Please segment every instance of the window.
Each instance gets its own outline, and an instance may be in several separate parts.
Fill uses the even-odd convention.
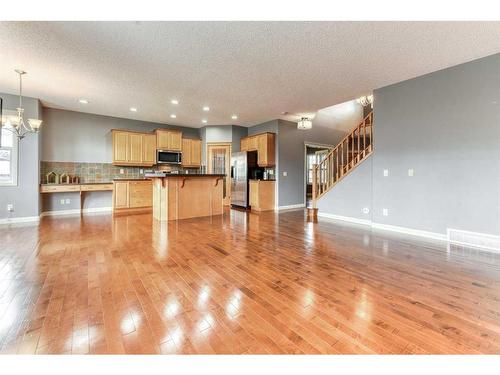
[[[312,184],[313,169],[313,165],[317,163],[316,158],[316,154],[308,154],[307,157],[307,184]]]
[[[4,125],[1,129],[0,144],[0,186],[12,186],[17,185],[18,155],[18,138],[11,132]]]

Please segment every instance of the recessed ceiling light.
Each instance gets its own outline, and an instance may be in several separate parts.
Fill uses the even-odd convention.
[[[171,102],[171,104],[178,105],[179,103],[179,101],[175,99],[172,99]]]
[[[175,114],[171,114],[170,117],[172,118],[176,118],[176,115]]]
[[[86,99],[82,99],[84,98],[80,99],[79,98],[79,103],[83,104],[87,104],[90,102]]]
[[[135,107],[130,107],[130,111],[135,112],[137,112],[137,108]]]
[[[207,122],[207,120],[206,119],[202,119],[202,123],[206,124]]]
[[[210,111],[210,107],[208,106],[204,106],[203,109],[203,111],[207,111],[206,112]]]
[[[239,117],[238,116],[234,114],[230,117],[234,120],[235,120]]]

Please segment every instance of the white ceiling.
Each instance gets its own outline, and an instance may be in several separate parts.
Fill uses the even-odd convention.
[[[282,117],[281,113],[314,113],[319,109],[341,103],[367,93],[376,88],[481,57],[500,52],[500,22],[0,22],[0,92],[17,93],[17,78],[13,70],[20,67],[29,73],[25,80],[25,95],[41,98],[45,106],[141,120],[197,127],[205,126],[200,120],[205,117],[210,125],[236,124],[247,126]],[[91,102],[84,106],[77,101],[84,97]],[[208,114],[201,110],[205,104],[212,108]],[[181,102],[177,107],[169,103],[174,98]],[[139,108],[137,114],[129,111],[131,106]],[[231,119],[233,112],[239,115],[237,122]],[[168,118],[173,112],[178,116],[175,120]]]

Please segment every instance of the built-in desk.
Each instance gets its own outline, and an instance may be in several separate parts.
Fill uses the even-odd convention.
[[[84,209],[83,208],[83,203],[84,199],[83,194],[84,192],[99,191],[113,191],[113,183],[83,183],[79,184],[40,184],[40,193],[46,194],[49,193],[57,193],[74,192],[78,192],[80,196],[80,210]]]

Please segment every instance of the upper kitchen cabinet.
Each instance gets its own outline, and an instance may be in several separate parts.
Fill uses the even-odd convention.
[[[153,134],[142,133],[122,130],[114,130],[113,128],[112,133],[113,165],[134,166],[153,166],[156,162],[156,136]]]
[[[156,144],[157,149],[172,151],[182,151],[182,132],[173,130],[157,129],[156,132],[156,138],[157,146]]]
[[[240,151],[257,151],[258,161],[258,165],[262,167],[271,167],[275,166],[275,141],[276,135],[273,133],[264,133],[242,138],[240,142]]]
[[[182,138],[182,167],[201,167],[201,140],[197,139],[190,139]]]

